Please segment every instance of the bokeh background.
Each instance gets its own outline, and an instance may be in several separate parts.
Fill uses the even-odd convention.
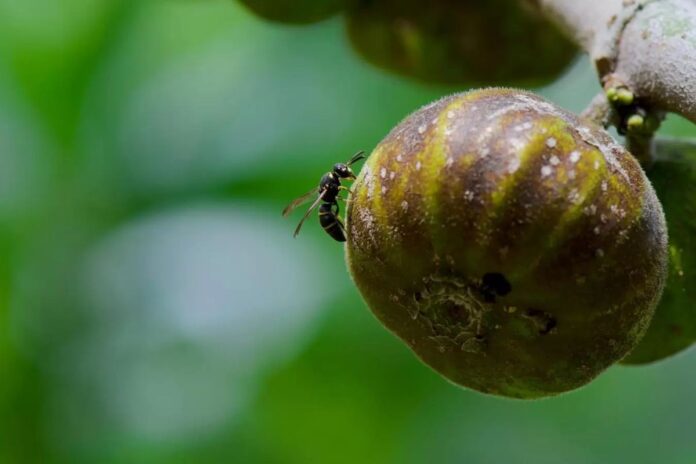
[[[456,88],[432,87],[386,74],[362,62],[348,46],[340,18],[305,27],[283,27],[263,22],[230,0],[0,0],[0,463],[489,463],[652,463],[693,464],[696,460],[696,349],[648,367],[614,367],[586,388],[552,399],[524,402],[489,397],[453,386],[424,366],[370,315],[346,273],[341,246],[326,236],[312,219],[297,240],[291,236],[299,214],[285,221],[279,212],[288,201],[312,187],[326,169],[360,149],[370,150],[406,113]],[[561,105],[578,112],[598,89],[590,64],[580,58],[558,82],[537,91]],[[664,133],[696,136],[696,128],[673,117],[666,123]]]

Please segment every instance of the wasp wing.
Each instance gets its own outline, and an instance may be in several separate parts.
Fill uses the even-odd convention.
[[[359,151],[351,157],[351,158],[346,164],[349,166],[366,157],[365,153],[363,150]]]
[[[296,237],[299,233],[302,226],[305,221],[311,213],[319,204],[328,190],[324,189],[314,202],[308,209],[296,228],[293,236]]]
[[[313,189],[301,196],[292,201],[290,204],[285,207],[282,213],[283,216],[287,216],[298,207],[304,204],[309,201],[312,197],[318,193],[319,189],[318,187],[313,188]]]

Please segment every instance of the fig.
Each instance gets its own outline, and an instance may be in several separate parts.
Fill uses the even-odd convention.
[[[576,47],[557,30],[555,26],[524,8],[516,0],[436,0],[428,2],[412,0],[374,0],[358,2],[347,12],[347,28],[350,40],[357,52],[374,65],[427,82],[451,84],[471,84],[480,83],[504,85],[535,86],[552,81],[567,67],[577,53]]]
[[[346,215],[347,242],[345,251],[349,272],[370,309],[386,328],[402,339],[421,360],[455,384],[489,394],[518,398],[539,398],[581,387],[632,350],[647,329],[667,276],[667,231],[663,212],[653,189],[637,161],[604,130],[531,93],[510,89],[493,88],[452,95],[421,108],[396,126],[374,149],[354,184]]]
[[[691,346],[696,340],[696,146],[665,141],[660,147],[657,157],[647,171],[647,175],[651,182],[664,209],[669,232],[669,255],[668,276],[663,296],[656,309],[655,315],[644,338],[627,358],[622,361],[626,364],[643,364],[666,358]]]
[[[283,23],[298,24],[305,24],[320,21],[328,18],[342,11],[346,6],[347,0],[238,0],[244,5],[258,16],[266,20]]]

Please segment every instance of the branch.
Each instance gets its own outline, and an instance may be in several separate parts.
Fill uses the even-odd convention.
[[[520,0],[534,8],[557,24],[589,54],[595,65],[602,83],[619,81],[624,83],[644,105],[658,111],[675,112],[696,123],[696,0]]]
[[[582,117],[588,119],[605,128],[612,124],[615,114],[612,110],[608,99],[604,92],[601,92],[596,95],[584,111],[579,115]]]

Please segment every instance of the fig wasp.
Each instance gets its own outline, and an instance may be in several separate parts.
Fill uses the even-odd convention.
[[[339,216],[338,196],[341,190],[351,191],[346,187],[340,184],[342,180],[354,180],[356,177],[351,168],[353,164],[365,158],[364,151],[358,151],[347,163],[335,163],[331,171],[322,176],[318,186],[291,202],[283,211],[283,216],[287,216],[298,207],[309,201],[316,195],[316,197],[295,229],[294,236],[298,235],[303,224],[313,210],[319,206],[319,221],[324,230],[335,240],[341,242],[346,242],[346,231],[344,225]]]

